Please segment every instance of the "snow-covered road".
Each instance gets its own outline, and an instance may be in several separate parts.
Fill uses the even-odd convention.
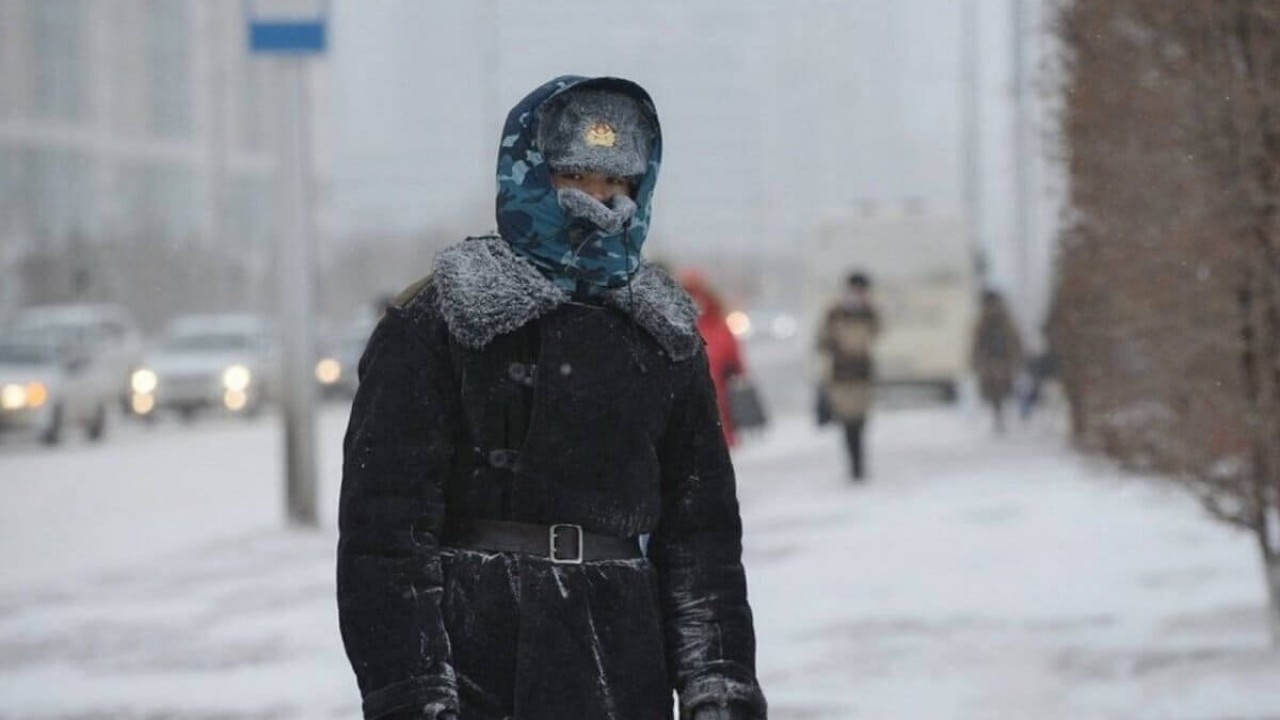
[[[871,428],[872,482],[856,488],[845,480],[835,431],[816,432],[802,416],[781,416],[770,433],[737,452],[751,589],[758,627],[760,671],[776,719],[843,718],[1280,719],[1280,655],[1267,648],[1259,566],[1249,539],[1214,523],[1177,491],[1076,458],[1065,448],[1052,422],[1021,429],[1002,441],[992,438],[981,420],[961,410],[883,411]],[[125,427],[105,446],[76,443],[57,451],[9,441],[0,447],[0,714],[2,720],[355,718],[359,700],[337,636],[332,584],[334,503],[344,411],[330,406],[321,419],[322,531],[282,530],[279,434],[274,418],[154,428]]]

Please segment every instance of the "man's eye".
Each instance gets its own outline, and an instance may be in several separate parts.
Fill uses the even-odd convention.
[[[609,184],[623,186],[628,184],[626,180],[622,178],[612,177],[608,179]]]

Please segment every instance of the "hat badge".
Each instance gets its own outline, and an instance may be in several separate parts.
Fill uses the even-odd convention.
[[[608,122],[599,121],[588,127],[585,136],[585,141],[587,145],[597,147],[614,147],[616,143],[616,131]]]

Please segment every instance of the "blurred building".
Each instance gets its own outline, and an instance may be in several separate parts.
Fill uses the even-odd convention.
[[[1015,289],[1025,318],[1041,317],[1060,201],[1045,190],[1053,179],[1047,165],[1016,173],[1010,96],[1012,19],[1009,0],[900,0],[844,4],[825,0],[654,0],[642,4],[608,0],[480,1],[332,0],[332,49],[313,77],[322,262],[338,277],[323,298],[393,289],[425,272],[434,246],[491,227],[496,141],[505,111],[534,85],[563,72],[633,77],[652,92],[660,107],[667,150],[649,252],[676,261],[739,267],[759,280],[748,292],[784,304],[802,280],[800,251],[825,219],[914,197],[929,214],[963,214],[962,5],[978,10],[981,206],[976,221],[994,285]],[[270,265],[271,97],[263,67],[245,56],[242,0],[0,0],[0,271],[39,248],[139,241],[173,247],[212,248],[245,259],[251,274]],[[1031,188],[1032,222],[1019,229],[1014,210],[1018,182]],[[1021,128],[1028,141],[1049,136],[1051,111]],[[1022,34],[1038,37],[1050,16],[1028,10]],[[14,282],[0,282],[0,315],[24,292]],[[391,253],[376,241],[403,238],[404,253]],[[1038,67],[1051,51],[1025,57],[1026,68]],[[1029,9],[1049,0],[1024,0]]]
[[[197,248],[241,258],[251,276],[269,266],[273,157],[270,139],[273,129],[267,67],[246,53],[244,11],[239,0],[0,0],[0,271],[0,314],[22,302],[32,289],[14,281],[21,258],[73,247],[96,247],[127,244],[174,248]]]

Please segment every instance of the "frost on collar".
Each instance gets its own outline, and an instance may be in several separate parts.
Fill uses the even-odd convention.
[[[438,307],[455,339],[465,347],[478,350],[500,335],[514,331],[528,322],[549,312],[569,300],[568,295],[522,258],[499,236],[470,238],[437,255],[433,276]],[[627,286],[608,290],[601,296],[605,303],[623,312],[654,338],[674,360],[682,360],[693,356],[702,343],[696,329],[696,310],[687,295],[667,273],[649,263],[643,263]]]

